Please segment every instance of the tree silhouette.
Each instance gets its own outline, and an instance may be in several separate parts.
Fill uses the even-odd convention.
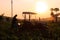
[[[51,10],[51,16],[54,17],[54,12],[53,14],[54,9],[53,8],[49,9]]]
[[[57,18],[59,14],[57,14],[57,13],[59,10],[59,8],[53,8],[55,9],[51,8],[50,11],[51,11],[51,15],[55,20],[55,22],[57,22]],[[54,14],[53,10],[54,12],[55,10],[56,14]]]
[[[55,8],[54,10],[56,13],[57,15],[57,13],[59,10],[59,8]],[[57,17],[55,14],[55,16],[56,20],[55,18],[56,22],[57,22]]]
[[[54,9],[52,8],[50,9],[51,13],[50,15],[52,16],[53,20],[53,22],[55,17],[54,16],[54,11],[53,13]]]
[[[59,11],[59,8],[55,8],[54,11],[57,11],[55,12]]]

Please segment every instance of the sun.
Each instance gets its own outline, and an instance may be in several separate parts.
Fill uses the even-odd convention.
[[[48,8],[47,3],[43,2],[36,2],[36,7],[35,11],[39,13],[41,13],[46,12]]]

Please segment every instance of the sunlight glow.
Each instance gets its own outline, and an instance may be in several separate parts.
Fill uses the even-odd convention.
[[[48,7],[47,3],[43,2],[37,2],[36,5],[36,10],[35,8],[36,12],[41,13],[46,12],[48,8]]]

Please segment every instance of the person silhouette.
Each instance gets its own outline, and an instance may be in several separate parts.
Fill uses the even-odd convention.
[[[16,19],[17,15],[15,15],[12,20],[12,28],[16,31],[18,30],[18,26],[17,17]]]

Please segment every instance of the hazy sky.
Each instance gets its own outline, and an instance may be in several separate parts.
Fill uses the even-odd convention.
[[[13,11],[14,15],[17,14],[18,14],[18,18],[23,18],[22,15],[23,17],[22,12],[25,11],[30,11],[35,12],[35,5],[37,1],[45,1],[48,5],[48,11],[45,13],[39,15],[39,16],[44,18],[45,17],[49,17],[50,16],[50,12],[49,9],[51,8],[55,8],[56,7],[60,8],[60,0],[12,0],[14,1],[13,4],[14,9],[13,7],[13,9],[14,13]],[[3,14],[4,12],[4,15],[9,16],[11,16],[11,0],[0,0],[0,14]],[[33,16],[32,15],[32,17],[33,17]]]

